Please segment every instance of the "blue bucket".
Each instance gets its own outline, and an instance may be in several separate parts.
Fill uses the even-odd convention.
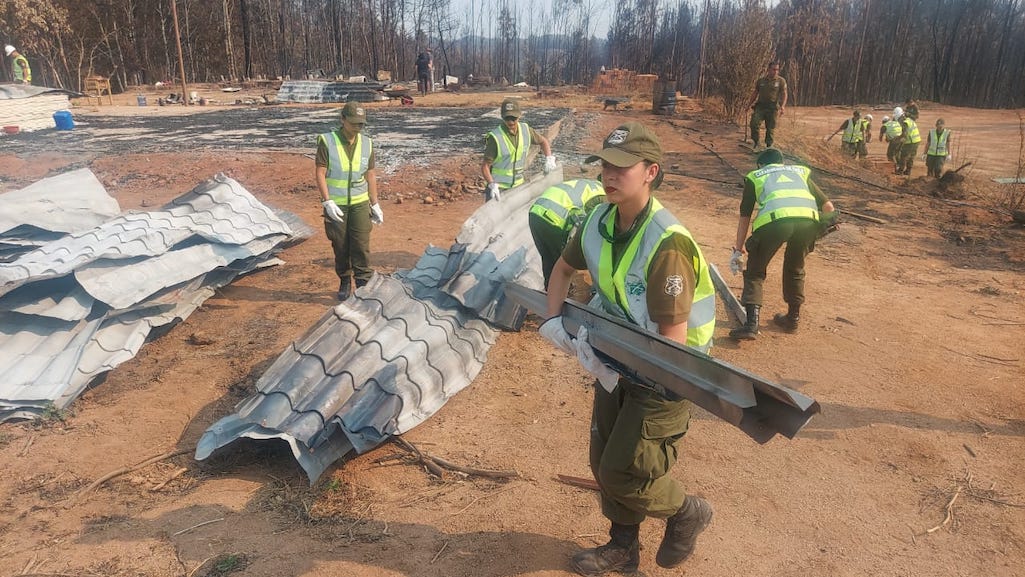
[[[53,116],[57,130],[72,130],[74,127],[74,123],[71,112],[67,110],[62,110],[54,113]]]

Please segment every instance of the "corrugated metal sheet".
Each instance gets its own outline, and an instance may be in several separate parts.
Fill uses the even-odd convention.
[[[396,279],[377,275],[366,286],[358,289],[353,297],[335,307],[279,357],[257,383],[258,393],[237,406],[235,413],[210,426],[197,445],[196,458],[201,460],[238,438],[279,439],[289,443],[295,457],[313,482],[330,464],[353,449],[365,452],[390,436],[406,432],[433,414],[453,395],[471,383],[482,366],[498,332],[440,291],[428,286],[438,269],[419,272],[419,295],[414,299],[412,288]]]
[[[382,91],[385,84],[373,82],[361,83],[339,82],[329,82],[314,80],[290,80],[282,83],[278,91],[276,100],[280,102],[309,103],[338,103],[350,101],[370,102],[388,99]]]
[[[0,366],[5,367],[0,383],[0,421],[37,415],[51,405],[64,409],[98,376],[134,356],[153,329],[184,319],[219,288],[242,274],[266,265],[274,249],[295,236],[292,229],[233,180],[219,175],[158,210],[120,215],[84,232],[67,235],[0,266]],[[313,231],[304,225],[306,235]]]
[[[108,195],[104,187],[89,169],[80,169],[40,180],[25,188],[0,194],[0,233],[8,233],[20,227],[30,227],[44,231],[63,233],[75,233],[91,229],[119,214],[121,210],[116,200]],[[14,235],[18,238],[24,238],[26,233]]]
[[[0,126],[17,126],[21,132],[27,132],[56,127],[53,117],[53,113],[61,110],[67,110],[71,108],[67,92],[62,90],[43,87],[19,85],[1,85],[0,90]]]
[[[503,282],[510,280],[539,288],[543,284],[539,261],[527,224],[528,207],[545,188],[563,179],[561,170],[504,193],[501,202],[487,202],[469,218],[450,251],[429,246],[412,270],[399,272],[392,279],[380,275],[326,315],[283,353],[257,382],[258,392],[208,429],[198,443],[196,458],[202,460],[239,438],[284,440],[313,483],[329,465],[352,450],[363,452],[422,423],[475,378],[498,334],[494,326],[519,326],[525,310],[503,298]]]
[[[112,265],[104,260],[125,261],[160,255],[187,240],[242,246],[257,240],[256,251],[248,251],[250,256],[266,250],[265,239],[277,237],[277,243],[292,234],[289,227],[235,181],[221,174],[157,211],[130,213],[114,218],[91,230],[67,236],[23,255],[14,262],[0,264],[0,296],[27,282],[62,276],[74,272],[81,274],[89,264],[101,269]],[[119,282],[115,289],[134,290],[133,283],[146,281],[135,277],[131,282]]]

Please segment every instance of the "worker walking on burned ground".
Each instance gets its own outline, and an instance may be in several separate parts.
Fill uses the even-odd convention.
[[[485,192],[487,200],[501,201],[501,193],[524,182],[527,156],[531,145],[538,143],[545,157],[543,173],[547,174],[557,167],[548,139],[538,133],[525,122],[519,122],[522,112],[518,99],[506,99],[501,104],[500,111],[503,123],[485,135],[484,159],[481,166],[482,175],[487,183]]]
[[[887,160],[896,163],[900,151],[901,143],[902,128],[898,118],[898,111],[901,115],[904,111],[898,106],[894,111],[894,117],[886,116],[883,117],[878,140],[887,142]]]
[[[754,149],[758,150],[760,141],[759,130],[763,121],[765,125],[765,136],[764,140],[766,148],[772,147],[774,142],[774,132],[778,116],[784,116],[788,95],[787,84],[785,79],[778,74],[780,66],[777,62],[769,62],[766,74],[756,81],[750,100],[749,107],[752,111],[750,122],[750,130]]]
[[[22,84],[29,85],[32,81],[31,69],[27,60],[13,45],[5,45],[5,55],[11,58],[12,62],[12,79],[15,84]]]
[[[333,249],[336,273],[340,280],[337,296],[339,300],[347,300],[353,291],[353,281],[357,289],[371,280],[373,271],[369,264],[371,224],[383,224],[383,212],[379,205],[376,176],[374,143],[371,138],[362,134],[366,121],[366,111],[359,103],[351,102],[343,107],[341,114],[341,127],[331,132],[319,135],[316,156],[316,183],[322,199],[325,230]]]
[[[805,258],[814,248],[814,244],[825,221],[832,221],[835,215],[832,203],[810,178],[810,171],[806,166],[784,164],[780,151],[769,149],[757,157],[758,168],[745,177],[736,241],[730,263],[731,272],[736,275],[741,269],[744,252],[748,255],[747,267],[743,270],[744,285],[741,301],[745,308],[747,319],[744,325],[729,332],[733,339],[754,340],[759,332],[759,317],[763,299],[763,286],[768,265],[781,246],[786,243],[782,273],[783,298],[788,305],[787,315],[776,314],[772,322],[787,332],[797,332],[801,307],[804,302]],[[757,214],[752,220],[757,205]]]
[[[602,150],[586,161],[601,161],[606,201],[591,211],[554,266],[548,288],[548,319],[539,329],[540,334],[565,353],[576,356],[583,367],[596,377],[590,435],[590,466],[600,489],[601,510],[611,523],[609,543],[577,553],[570,563],[581,575],[599,575],[609,572],[632,573],[640,563],[640,525],[648,516],[666,520],[666,528],[655,558],[659,567],[676,567],[692,554],[698,536],[710,523],[714,511],[705,499],[689,494],[669,473],[678,456],[678,443],[689,427],[690,403],[670,393],[633,382],[602,363],[588,342],[587,328],[582,327],[574,340],[563,327],[561,312],[574,270],[588,270],[598,293],[590,306],[659,335],[706,352],[710,348],[715,319],[715,297],[708,266],[691,234],[652,194],[662,181],[662,149],[656,136],[642,124],[631,122],[621,125],[605,138]]]
[[[565,248],[570,235],[583,221],[587,214],[596,206],[604,202],[606,198],[601,182],[597,180],[585,179],[574,179],[547,188],[536,200],[529,209],[528,223],[534,243],[541,257],[545,288],[547,288],[553,267]]]
[[[950,158],[951,144],[951,131],[945,128],[945,123],[943,117],[936,120],[935,128],[930,130],[927,136],[927,149],[926,162],[927,174],[938,179],[942,176],[942,170],[945,163]]]
[[[895,174],[902,175],[910,175],[919,146],[921,139],[919,129],[914,119],[910,117],[905,109],[899,119],[902,129],[900,153],[898,157]],[[895,117],[899,109],[895,108]]]

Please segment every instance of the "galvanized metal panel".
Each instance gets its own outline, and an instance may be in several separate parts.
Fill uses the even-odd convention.
[[[691,401],[737,427],[759,443],[765,443],[778,433],[792,439],[820,408],[816,401],[802,394],[719,360],[699,351],[587,306],[567,299],[562,308],[563,324],[569,334],[575,334],[581,325],[588,327],[589,341],[607,363],[632,380],[654,388],[663,388]],[[546,314],[547,296],[543,293],[510,283],[505,289],[510,298],[540,314]]]
[[[298,455],[321,452],[327,447],[340,447],[337,432],[345,436],[349,447],[365,452],[389,437],[409,430],[438,410],[448,399],[469,384],[478,373],[498,332],[434,288],[433,298],[414,299],[413,289],[397,279],[376,275],[371,282],[357,290],[353,297],[335,307],[279,357],[257,382],[258,393],[237,406],[235,415],[226,417],[207,430],[197,446],[197,460],[241,437],[269,437],[287,440]],[[312,482],[328,464],[299,459]],[[454,308],[437,307],[435,301],[449,302]],[[421,293],[432,289],[421,283]]]
[[[108,195],[104,187],[89,169],[78,169],[40,180],[24,188],[0,194],[0,238],[10,231],[27,225],[43,231],[74,233],[89,230],[118,215],[121,211],[117,201]]]
[[[0,291],[0,366],[6,367],[0,379],[0,421],[37,415],[51,405],[64,409],[97,377],[135,355],[155,328],[165,326],[187,317],[219,287],[248,272],[278,261],[269,257],[274,249],[290,238],[291,228],[234,181],[219,175],[157,211],[118,216],[88,231],[53,241],[1,268],[8,282]]]

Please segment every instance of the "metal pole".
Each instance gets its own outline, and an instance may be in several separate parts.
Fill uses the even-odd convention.
[[[171,0],[171,6],[177,50],[182,89],[182,101],[186,106],[190,104],[188,96],[182,49],[176,4],[176,0]]]

